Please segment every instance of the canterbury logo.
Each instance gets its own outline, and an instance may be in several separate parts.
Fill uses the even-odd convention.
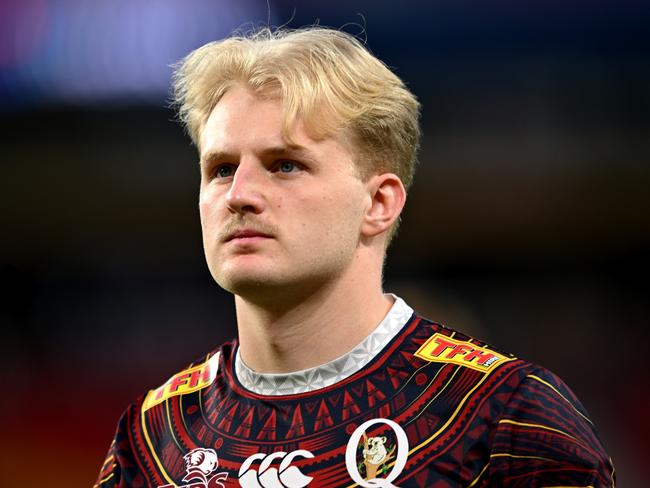
[[[261,453],[254,454],[245,460],[239,471],[239,483],[242,488],[302,488],[306,486],[311,482],[313,478],[305,475],[295,466],[291,466],[296,457],[309,458],[315,457],[311,452],[304,450],[297,450],[290,453],[280,452],[276,452],[268,455]],[[259,465],[254,470],[253,463],[259,461]],[[278,468],[273,465],[279,463]]]

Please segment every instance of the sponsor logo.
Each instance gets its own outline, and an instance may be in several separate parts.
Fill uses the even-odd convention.
[[[226,486],[221,482],[225,482],[229,474],[225,472],[214,473],[218,466],[218,458],[216,452],[212,449],[200,448],[196,448],[184,456],[184,460],[186,465],[186,474],[182,480],[188,484],[177,488],[222,488]],[[176,485],[170,484],[158,487],[161,488],[176,488]]]
[[[359,426],[352,434],[347,445],[345,458],[348,472],[354,481],[360,486],[366,488],[382,487],[387,488],[399,488],[392,483],[402,472],[406,464],[408,456],[408,440],[406,434],[400,425],[389,419],[377,418],[368,421]],[[368,437],[366,431],[375,424],[385,424],[392,428],[394,441],[389,441],[387,436]]]
[[[488,372],[505,362],[515,359],[503,355],[484,347],[481,347],[468,341],[461,341],[453,339],[440,333],[436,333],[425,342],[414,354],[416,356],[427,361],[458,364],[467,367],[484,372]]]
[[[166,383],[154,390],[149,391],[144,401],[142,409],[145,411],[171,397],[190,393],[203,388],[211,384],[216,377],[219,359],[219,352],[204,363],[190,368],[179,373],[171,377]]]
[[[242,488],[302,488],[306,486],[311,482],[313,478],[305,475],[295,466],[291,465],[296,457],[308,458],[313,458],[314,456],[311,452],[304,450],[297,450],[290,453],[280,452],[276,452],[268,455],[261,453],[255,454],[246,459],[239,469],[239,483]],[[253,469],[252,464],[259,460],[258,469]],[[277,469],[273,464],[279,462]]]

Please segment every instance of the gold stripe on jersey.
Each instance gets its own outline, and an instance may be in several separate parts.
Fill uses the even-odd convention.
[[[568,400],[565,396],[552,385],[546,381],[536,376],[531,374],[531,375],[526,376],[533,379],[545,385],[550,388],[569,404],[574,410],[577,413],[590,424],[593,425],[593,422],[578,410],[573,403]]]
[[[113,461],[114,460],[114,456],[115,455],[111,454],[105,460],[102,466],[102,469],[104,469],[108,463]],[[115,443],[114,440],[111,444],[111,449],[114,444]]]
[[[537,456],[521,455],[516,455],[508,453],[495,453],[490,455],[490,458],[505,457],[517,459],[532,459],[545,461],[557,463],[558,461],[553,459],[542,457]]]
[[[489,466],[491,464],[488,462],[483,468],[479,474],[472,482],[469,486],[468,484],[468,488],[471,488],[476,485],[476,484],[480,479],[483,475]]]
[[[409,451],[409,457],[429,444],[439,436],[443,432],[444,432],[455,419],[464,406],[466,402],[483,383],[485,382],[489,375],[484,375],[464,397],[458,404],[454,412],[449,417],[443,426],[438,429],[435,433]]]
[[[167,415],[168,430],[173,441],[176,446],[178,447],[179,451],[183,452],[183,449],[180,444],[174,432],[173,425],[174,425],[171,418],[169,401],[165,402],[166,417]],[[181,418],[183,417],[181,414]]]
[[[510,424],[518,426],[527,427],[539,428],[540,429],[547,430],[562,434],[562,435],[566,436],[579,443],[578,439],[571,435],[561,430],[550,427],[545,425],[539,424],[527,423],[519,422],[509,419],[502,419],[498,422],[501,424],[502,423]]]
[[[174,481],[169,477],[156,453],[148,433],[145,416],[145,410],[143,407],[141,410],[141,420],[142,428],[145,438],[147,445],[149,448],[150,453],[154,459],[159,469],[166,481],[170,484],[174,485]]]
[[[99,481],[99,482],[96,486],[100,485],[106,482],[111,479],[114,475],[114,473],[110,473],[109,475]]]

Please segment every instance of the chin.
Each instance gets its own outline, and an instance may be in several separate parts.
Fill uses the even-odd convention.
[[[252,270],[252,269],[243,270],[243,269],[223,271],[219,273],[212,273],[213,277],[219,286],[231,293],[245,297],[250,294],[258,294],[266,290],[272,289],[280,285],[278,278],[271,273],[263,273],[259,268]]]
[[[224,289],[236,295],[247,297],[253,295],[258,295],[274,287],[273,282],[263,278],[264,277],[249,277],[245,279],[239,278],[240,279],[217,280],[217,283]]]
[[[297,276],[282,276],[257,273],[247,275],[239,274],[235,276],[222,277],[216,281],[225,290],[247,301],[266,307],[272,307],[282,304],[288,305],[296,301],[301,301],[305,296],[313,292],[314,284],[312,280]]]
[[[221,266],[210,267],[211,273],[217,284],[227,291],[248,300],[260,303],[265,302],[277,303],[281,300],[287,303],[304,298],[314,293],[320,288],[335,280],[344,270],[344,261],[340,260],[333,262],[304,262],[286,266],[279,266],[280,262],[271,263],[267,260],[239,259],[235,261],[231,260],[226,263],[220,262]]]

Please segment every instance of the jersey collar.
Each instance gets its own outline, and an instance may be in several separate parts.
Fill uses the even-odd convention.
[[[346,354],[328,363],[304,370],[283,374],[265,374],[254,371],[244,363],[237,348],[235,359],[235,372],[240,383],[247,389],[257,394],[273,396],[297,394],[313,391],[330,386],[354,374],[370,362],[397,334],[412,316],[413,310],[400,297],[390,294],[394,301],[393,305],[385,317],[371,333],[359,344]]]

